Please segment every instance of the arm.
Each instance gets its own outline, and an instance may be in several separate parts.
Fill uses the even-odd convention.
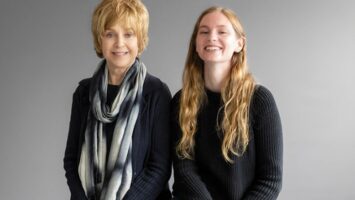
[[[282,186],[282,165],[283,147],[282,130],[280,118],[276,104],[272,95],[265,87],[260,86],[254,94],[252,106],[252,112],[256,113],[254,117],[255,122],[253,127],[255,144],[256,160],[255,180],[243,198],[243,200],[273,200],[277,198]]]
[[[169,146],[170,136],[170,127],[169,123],[171,94],[167,87],[164,84],[156,98],[155,110],[156,112],[153,119],[152,118],[153,123],[152,132],[152,136],[150,148],[149,161],[148,159],[147,164],[141,173],[134,179],[130,188],[126,194],[123,199],[126,200],[155,200],[166,185],[170,177],[171,171],[170,144]]]
[[[87,200],[86,196],[82,187],[78,173],[78,167],[77,163],[79,147],[79,142],[81,122],[80,115],[81,113],[79,107],[79,93],[78,89],[74,92],[73,98],[69,130],[66,146],[64,159],[64,163],[65,175],[67,179],[67,183],[69,187],[71,194],[71,200]]]
[[[181,159],[177,156],[176,151],[176,146],[181,136],[181,131],[178,120],[179,100],[179,95],[175,95],[175,96],[172,102],[172,114],[171,118],[172,134],[172,152],[174,172],[174,178],[173,193],[174,199],[181,200],[186,200],[184,199],[193,200],[213,200],[207,188],[204,183],[201,179],[198,173],[198,169],[196,165],[194,160],[185,159]]]

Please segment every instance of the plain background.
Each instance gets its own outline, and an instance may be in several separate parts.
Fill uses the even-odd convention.
[[[294,200],[304,199],[317,200],[340,200],[355,199],[355,155],[355,130],[354,126],[355,96],[355,55],[355,2],[351,0],[326,1],[320,0],[271,0],[261,1],[223,0],[219,1],[205,0],[143,0],[150,12],[150,43],[143,55],[143,60],[151,73],[159,77],[168,84],[173,94],[181,87],[181,76],[189,39],[195,20],[202,10],[212,5],[220,5],[232,8],[237,12],[247,33],[249,66],[258,81],[270,89],[274,95],[281,113],[284,135],[284,177],[283,188],[279,199]],[[90,27],[91,14],[98,1],[90,0],[56,0],[2,0],[0,4],[0,72],[0,198],[8,200],[26,199],[41,200],[58,200],[69,199],[69,190],[66,184],[62,162],[68,129],[72,94],[79,80],[91,76],[99,60],[93,49]]]

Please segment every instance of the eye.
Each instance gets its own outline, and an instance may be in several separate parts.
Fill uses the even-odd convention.
[[[123,35],[127,38],[130,38],[134,36],[135,34],[132,32],[128,32]]]
[[[207,34],[210,33],[206,30],[201,30],[200,29],[199,34]]]
[[[226,31],[222,30],[217,32],[220,34],[223,35],[229,33]]]
[[[114,33],[110,31],[108,31],[104,33],[104,37],[107,38],[113,38],[114,37]]]

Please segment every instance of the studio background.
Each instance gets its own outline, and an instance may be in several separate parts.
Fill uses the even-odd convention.
[[[212,5],[220,5],[229,7],[236,11],[244,26],[247,36],[249,66],[258,81],[272,91],[277,102],[281,116],[284,135],[284,169],[283,188],[279,199],[284,200],[308,199],[313,200],[346,200],[355,199],[355,155],[355,131],[354,127],[355,95],[355,55],[355,2],[350,0],[327,1],[317,0],[272,0],[262,1],[222,0],[218,1],[206,0],[143,0],[150,13],[150,42],[142,58],[151,73],[159,77],[168,84],[173,94],[181,87],[181,77],[190,35],[196,20],[201,11]],[[99,60],[96,56],[93,47],[90,26],[91,14],[98,0],[63,0],[59,1],[49,0],[14,1],[2,0],[0,4],[0,159],[0,198],[8,200],[28,199],[39,200],[58,200],[69,199],[69,192],[64,175],[63,158],[68,129],[72,95],[79,81],[92,75]]]

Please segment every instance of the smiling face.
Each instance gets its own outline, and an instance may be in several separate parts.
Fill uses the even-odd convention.
[[[124,69],[128,68],[133,64],[135,60],[138,55],[138,40],[136,35],[133,29],[122,27],[119,23],[115,23],[114,25],[105,30],[102,36],[102,45],[101,45],[103,57],[106,59],[108,65],[111,69],[120,68],[124,68]]]
[[[110,29],[115,26],[118,22],[122,27],[127,28],[127,27],[132,28],[138,41],[138,56],[140,56],[148,44],[148,40],[149,14],[144,4],[139,0],[135,1],[129,0],[122,0],[118,1],[101,1],[95,9],[92,18],[91,30],[92,32],[95,50],[96,53],[99,58],[103,58],[102,45],[102,41],[104,32]]]
[[[199,56],[204,62],[205,64],[218,63],[224,63],[229,65],[233,54],[240,51],[243,45],[243,40],[239,39],[231,23],[225,15],[220,12],[216,11],[207,14],[203,17],[199,25],[196,38],[196,50]]]

